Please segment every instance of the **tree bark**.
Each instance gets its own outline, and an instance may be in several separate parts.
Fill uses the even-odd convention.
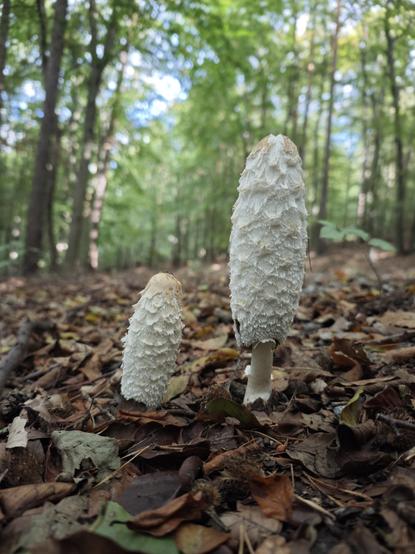
[[[25,274],[36,272],[42,249],[45,212],[47,200],[51,153],[51,146],[56,116],[55,111],[58,93],[59,75],[64,45],[64,35],[66,23],[67,7],[67,0],[56,0],[51,45],[51,52],[47,67],[45,83],[45,96],[42,119],[36,155],[34,172],[27,216],[27,222],[24,259],[23,260],[23,270]]]
[[[335,20],[335,28],[332,39],[332,53],[330,77],[329,97],[326,130],[325,146],[324,153],[323,166],[322,183],[319,208],[319,219],[322,220],[326,219],[327,215],[328,194],[331,148],[331,142],[332,124],[334,103],[335,81],[335,75],[337,67],[337,60],[338,40],[340,28],[341,0],[337,0]],[[317,247],[317,253],[322,254],[325,249],[325,244],[318,236]]]
[[[293,55],[293,62],[287,67],[287,78],[288,82],[287,91],[287,106],[286,117],[284,125],[284,134],[289,134],[293,141],[297,142],[298,107],[298,94],[296,89],[299,74],[298,63],[297,38],[298,8],[295,0],[292,3],[293,14],[292,29],[292,47],[291,51]]]
[[[124,77],[126,64],[128,57],[128,50],[121,52],[121,66],[118,75],[116,87],[114,94],[114,101],[111,110],[109,124],[103,140],[102,150],[103,154],[102,158],[99,164],[98,173],[96,178],[95,193],[93,199],[90,220],[89,247],[89,264],[91,269],[96,270],[99,264],[99,250],[98,246],[100,225],[108,182],[108,172],[114,136],[116,120],[120,102],[120,94]]]
[[[68,269],[73,268],[79,261],[81,241],[84,225],[84,210],[89,178],[89,164],[92,157],[96,118],[96,101],[101,85],[103,72],[110,60],[116,33],[116,14],[114,8],[108,25],[103,54],[100,59],[97,53],[96,5],[94,0],[90,0],[89,16],[91,33],[90,52],[92,60],[88,84],[88,95],[85,113],[83,136],[74,194],[68,248],[65,263]]]
[[[367,71],[367,61],[366,57],[367,41],[367,28],[364,29],[365,40],[364,44],[360,49],[360,60],[362,80],[361,88],[362,110],[362,132],[363,154],[363,158],[361,180],[357,208],[357,219],[358,223],[361,227],[366,228],[367,224],[368,196],[369,178],[369,132],[367,119],[368,111],[368,89],[369,85]]]
[[[386,40],[386,48],[388,72],[393,105],[395,156],[396,189],[395,214],[395,242],[398,252],[402,254],[405,250],[405,242],[404,238],[405,224],[405,212],[404,207],[406,194],[405,169],[403,148],[402,127],[400,108],[400,92],[396,77],[395,58],[395,38],[392,37],[390,26],[390,0],[389,0],[386,6],[386,11],[384,21],[384,29]]]
[[[7,43],[9,30],[10,16],[10,0],[3,0],[3,5],[0,22],[0,129],[2,124],[3,97],[5,78],[4,70],[5,68],[7,56]]]
[[[313,79],[315,68],[314,52],[315,50],[315,11],[316,7],[314,5],[313,17],[311,25],[312,25],[312,32],[310,44],[310,53],[307,65],[307,86],[304,109],[304,114],[301,135],[301,139],[299,147],[299,154],[302,160],[303,167],[305,167],[306,155],[307,132],[308,128],[309,112],[312,96],[312,91]]]

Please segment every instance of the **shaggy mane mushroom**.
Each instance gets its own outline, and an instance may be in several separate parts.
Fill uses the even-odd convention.
[[[160,273],[153,276],[149,281],[138,303],[134,306],[135,310],[130,320],[128,332],[124,339],[124,348],[122,365],[123,373],[121,383],[121,392],[124,399],[143,403],[149,408],[155,408],[160,406],[170,378],[176,367],[176,358],[182,335],[181,306],[182,287],[180,283],[172,274]]]
[[[286,337],[291,326],[302,288],[307,241],[305,194],[300,157],[293,142],[283,135],[269,135],[260,141],[248,157],[238,187],[239,196],[234,206],[230,242],[230,274],[231,308],[235,326],[235,334],[239,346],[252,347],[252,357],[244,403],[248,404],[259,398],[268,401],[272,390],[271,379],[273,351]]]

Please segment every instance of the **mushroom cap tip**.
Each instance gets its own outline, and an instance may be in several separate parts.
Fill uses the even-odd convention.
[[[282,147],[284,152],[289,155],[298,155],[298,151],[296,146],[287,136],[280,134],[277,135],[269,134],[258,142],[256,146],[253,149],[250,155],[253,156],[260,152],[265,154],[271,147],[273,144],[280,143]]]
[[[160,272],[156,274],[151,278],[147,284],[146,288],[144,289],[144,293],[150,292],[151,293],[155,293],[160,292],[173,294],[175,296],[182,297],[182,286],[180,282],[176,278],[173,274]]]

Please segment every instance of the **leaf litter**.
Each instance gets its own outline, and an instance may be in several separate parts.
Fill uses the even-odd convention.
[[[2,333],[0,347],[4,357],[13,350],[19,330],[33,330],[0,396],[0,552],[131,552],[189,554],[245,552],[294,554],[299,553],[410,552],[415,542],[415,371],[412,364],[415,350],[415,285],[390,271],[387,293],[381,294],[362,274],[328,271],[323,262],[307,280],[298,313],[288,340],[274,353],[273,394],[267,406],[259,402],[248,408],[242,405],[249,354],[237,350],[230,317],[226,267],[218,264],[200,271],[181,269],[179,277],[184,284],[184,335],[177,369],[160,410],[144,411],[121,400],[119,390],[122,341],[132,307],[151,274],[145,267],[122,274],[85,276],[82,281],[11,279],[0,284],[2,296]],[[48,321],[48,325],[28,324],[28,314],[33,322]]]

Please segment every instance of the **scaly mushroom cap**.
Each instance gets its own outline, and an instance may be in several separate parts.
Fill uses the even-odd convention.
[[[234,206],[230,242],[230,272],[231,306],[238,344],[248,347],[257,343],[273,340],[281,344],[289,331],[298,303],[303,281],[307,239],[305,197],[305,189],[302,176],[301,160],[293,142],[283,135],[269,135],[259,142],[247,159],[238,189],[239,196]]]
[[[135,310],[130,320],[128,332],[124,339],[124,349],[122,366],[123,370],[121,385],[122,396],[126,399],[144,403],[149,408],[158,407],[162,401],[170,377],[176,368],[176,358],[181,339],[182,326],[180,301],[182,294],[182,288],[180,283],[172,274],[160,273],[152,277],[143,292],[141,298],[135,306]]]

